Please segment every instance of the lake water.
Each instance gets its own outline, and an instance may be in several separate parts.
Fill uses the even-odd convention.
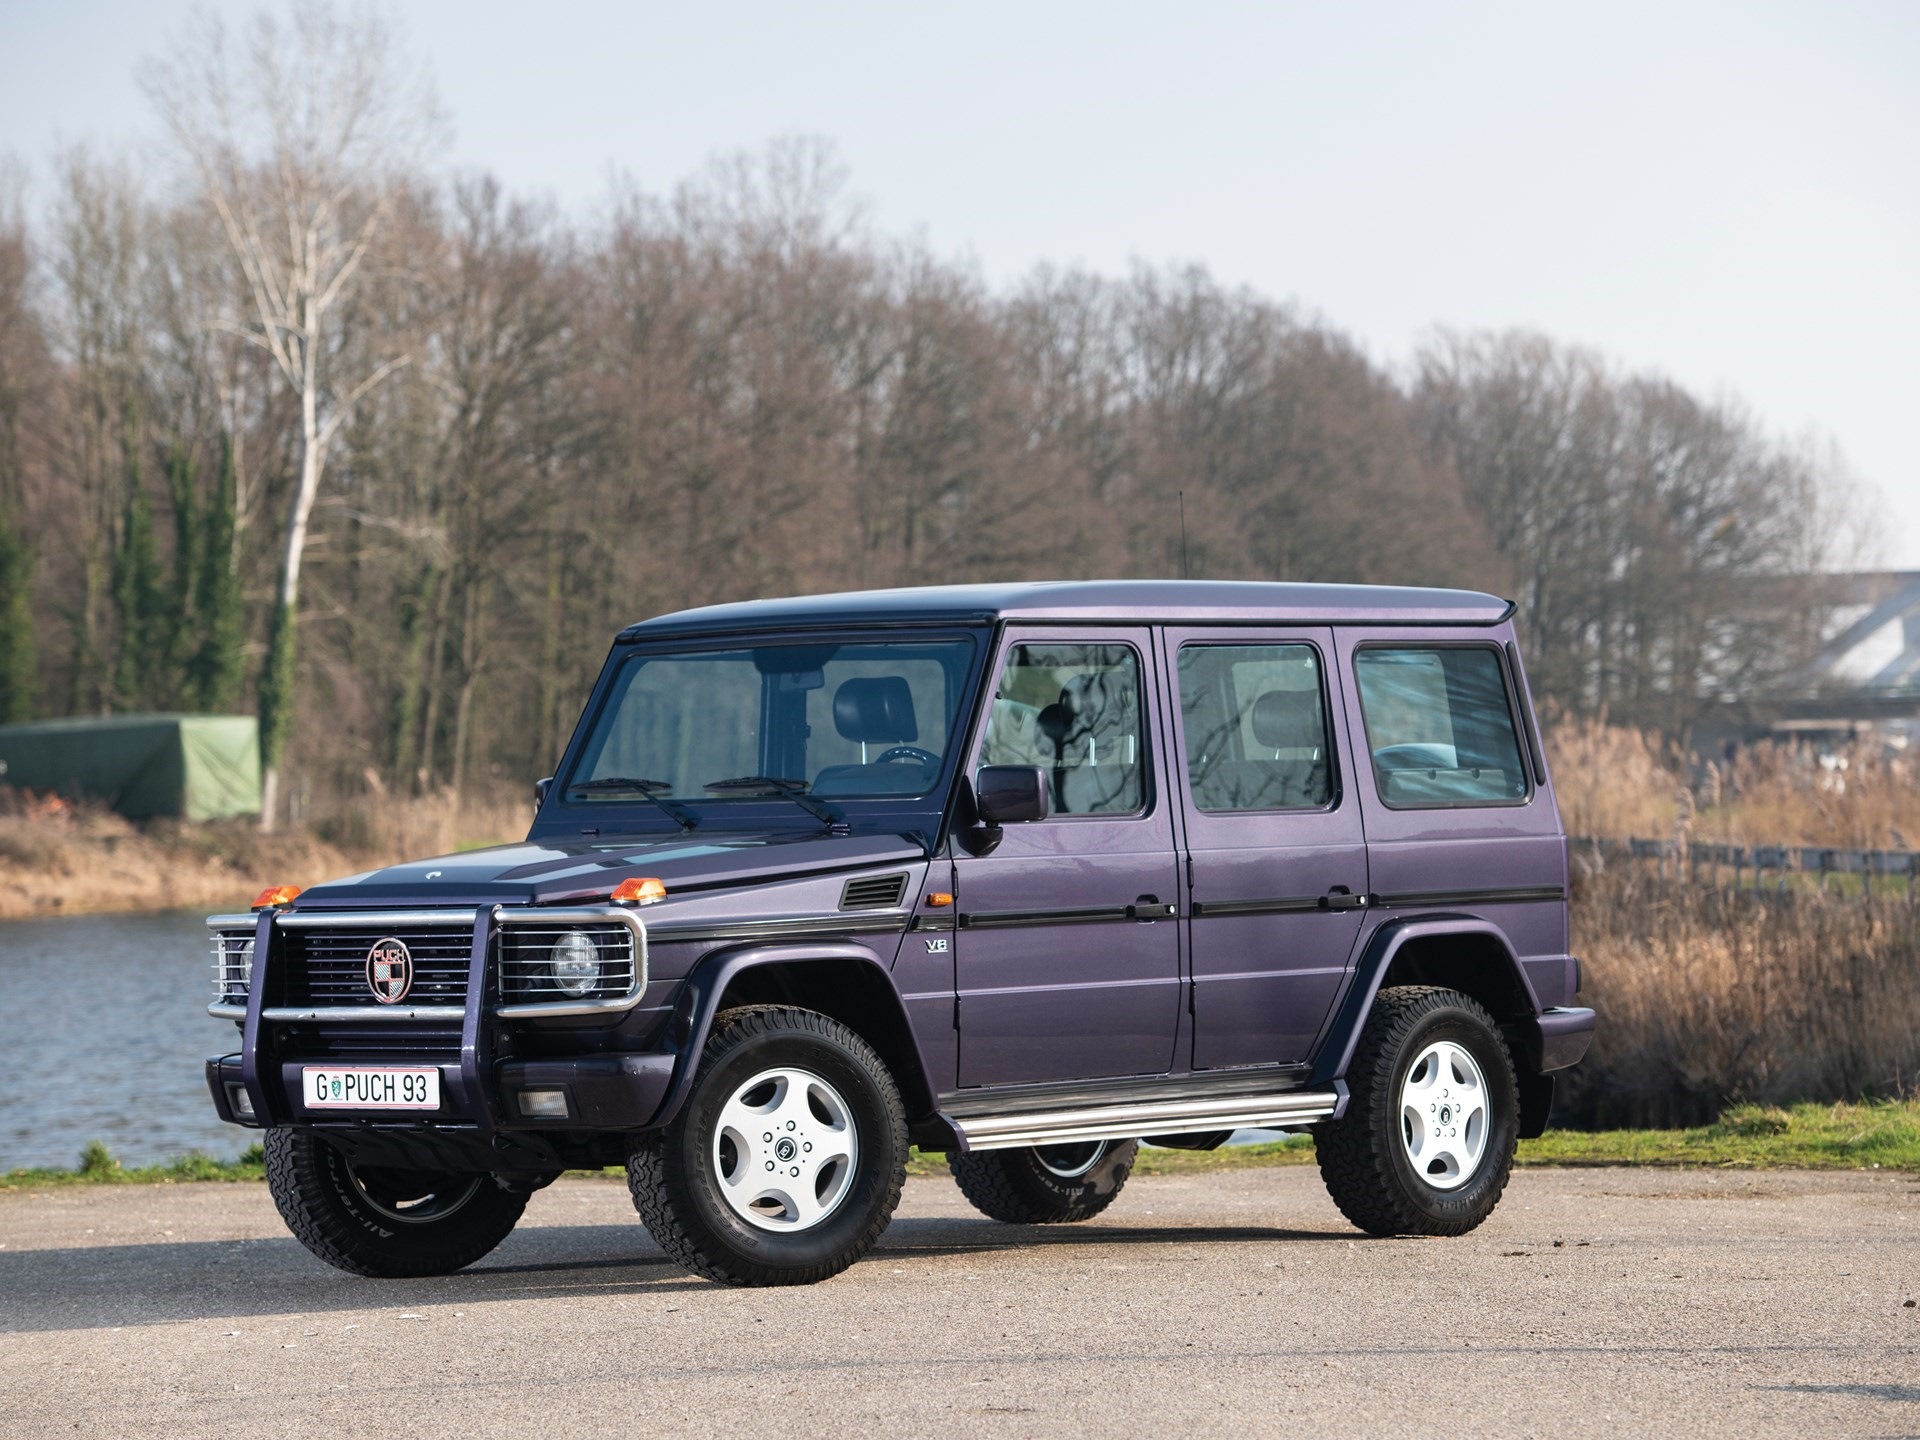
[[[238,1048],[236,1028],[205,1013],[212,992],[209,941],[202,911],[0,922],[0,1171],[29,1166],[73,1166],[87,1141],[99,1138],[126,1164],[154,1163],[196,1149],[224,1159],[236,1155],[258,1136],[217,1120],[203,1077],[206,1057]]]
[[[237,1027],[205,1013],[212,987],[209,938],[201,911],[0,922],[0,1173],[21,1167],[74,1166],[85,1143],[98,1138],[125,1164],[152,1164],[196,1149],[222,1159],[237,1155],[259,1135],[218,1121],[204,1082],[204,1059],[239,1048]],[[1267,1132],[1240,1131],[1235,1142],[1279,1138]]]

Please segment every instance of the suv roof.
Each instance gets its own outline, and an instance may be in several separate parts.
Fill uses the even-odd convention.
[[[1361,623],[1494,625],[1513,614],[1513,603],[1485,593],[1450,589],[1356,585],[1219,581],[1092,580],[919,587],[769,599],[703,607],[667,614],[626,627],[618,638],[635,639],[673,633],[719,633],[840,623],[913,625],[975,623],[1003,619],[1077,621],[1240,623],[1244,624]]]

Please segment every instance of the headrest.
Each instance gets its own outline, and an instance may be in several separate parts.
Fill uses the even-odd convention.
[[[905,678],[895,676],[851,678],[838,686],[833,703],[834,720],[838,735],[848,740],[863,743],[909,743],[917,740],[918,734],[911,689]]]
[[[1254,737],[1261,745],[1276,749],[1317,749],[1324,745],[1325,738],[1320,709],[1320,696],[1318,690],[1275,690],[1260,695],[1253,706],[1251,722]]]
[[[1096,736],[1105,736],[1132,726],[1135,719],[1135,690],[1131,679],[1116,669],[1073,677],[1066,682],[1060,693],[1060,702],[1074,723]]]

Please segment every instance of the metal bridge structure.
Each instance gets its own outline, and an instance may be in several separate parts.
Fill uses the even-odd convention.
[[[1828,636],[1811,659],[1769,694],[1743,696],[1703,716],[1695,732],[1695,748],[1708,754],[1728,743],[1770,737],[1838,742],[1873,734],[1901,747],[1920,744],[1920,571],[1906,570],[1792,576],[1761,583],[1754,601],[1772,607],[1787,605],[1809,609]]]

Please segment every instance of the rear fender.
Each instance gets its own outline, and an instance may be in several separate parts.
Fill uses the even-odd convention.
[[[674,1012],[671,1034],[678,1058],[669,1088],[650,1126],[664,1126],[675,1117],[690,1092],[699,1060],[720,1009],[742,1003],[787,1003],[829,1015],[848,1025],[874,1046],[895,1077],[910,1118],[931,1114],[935,1104],[925,1061],[885,961],[871,949],[849,941],[800,944],[765,943],[727,948],[706,956],[687,979]]]
[[[1494,924],[1476,917],[1454,916],[1391,921],[1380,926],[1371,939],[1323,1043],[1309,1085],[1324,1086],[1344,1077],[1377,992],[1388,984],[1435,983],[1472,995],[1490,1010],[1505,1033],[1534,1021],[1542,1013],[1538,998],[1503,933]],[[1509,1043],[1522,1067],[1528,1062],[1525,1052],[1508,1033]]]

